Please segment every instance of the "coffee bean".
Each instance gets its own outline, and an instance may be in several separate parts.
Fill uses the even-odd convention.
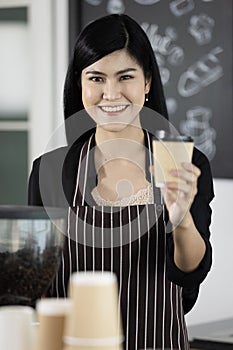
[[[30,247],[26,247],[15,252],[0,252],[0,305],[22,305],[35,306],[35,301],[45,294],[53,280],[60,264],[61,248],[57,246],[55,247],[50,247],[46,248],[41,252]]]

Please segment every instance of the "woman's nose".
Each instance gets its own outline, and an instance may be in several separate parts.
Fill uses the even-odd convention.
[[[118,82],[111,82],[113,81],[109,82],[111,81],[105,83],[103,91],[103,98],[104,100],[108,100],[113,101],[119,99],[121,96],[121,92],[120,87]]]

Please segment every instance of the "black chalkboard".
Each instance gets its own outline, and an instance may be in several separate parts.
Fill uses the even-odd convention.
[[[79,2],[79,12],[70,11],[70,26],[71,47],[78,32],[74,32],[74,28],[82,28],[89,22],[101,16],[112,13],[125,13],[133,17],[145,30],[151,42],[160,67],[170,118],[170,120],[180,132],[193,136],[196,146],[206,154],[210,161],[214,177],[223,178],[233,178],[233,138],[232,93],[232,25],[233,17],[232,0],[113,0],[84,0]]]

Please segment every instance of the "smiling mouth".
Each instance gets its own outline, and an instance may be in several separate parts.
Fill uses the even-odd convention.
[[[99,107],[103,112],[108,113],[117,113],[122,112],[127,109],[128,105],[119,105],[117,106],[99,106]]]

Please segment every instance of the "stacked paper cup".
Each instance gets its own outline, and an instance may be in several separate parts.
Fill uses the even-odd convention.
[[[45,298],[38,301],[36,305],[37,317],[38,317],[39,325],[36,340],[35,350],[63,350],[63,338],[65,318],[70,312],[72,308],[72,301],[68,299]]]
[[[14,305],[10,306],[4,306],[0,307],[0,350],[29,350],[33,349],[33,344],[34,344],[32,324],[33,324],[35,315],[33,308],[27,306]]]
[[[67,316],[66,320],[63,340],[64,344],[64,350],[118,350],[122,349],[123,338],[121,320],[118,302],[118,292],[116,276],[112,273],[108,272],[81,272],[72,274],[70,281],[70,298],[72,299],[73,305],[71,312]]]

